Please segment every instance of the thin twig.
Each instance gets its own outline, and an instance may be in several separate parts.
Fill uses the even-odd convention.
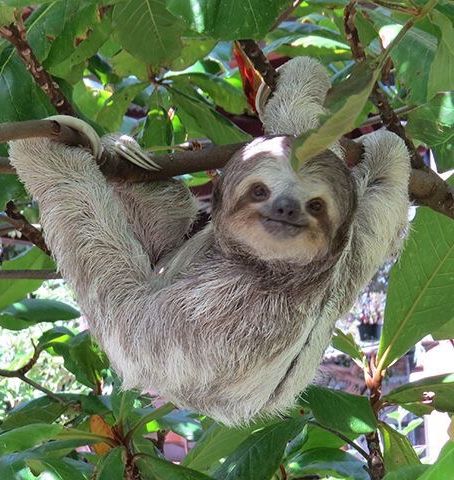
[[[364,48],[361,43],[358,31],[355,24],[356,12],[356,8],[357,0],[351,0],[346,6],[344,10],[344,29],[346,37],[351,49],[353,57],[357,62],[361,62],[365,60],[366,56]]]
[[[8,370],[0,369],[0,376],[8,378],[18,378],[36,389],[44,393],[48,396],[61,404],[68,404],[51,391],[34,381],[27,377],[26,375],[33,367],[36,363],[42,350],[34,346],[34,354],[26,364],[18,369],[14,370]]]
[[[2,217],[9,223],[15,227],[23,236],[26,239],[32,243],[37,246],[47,254],[50,255],[50,251],[45,243],[42,233],[37,228],[32,225],[28,221],[19,211],[15,205],[13,201],[9,201],[6,205],[6,209],[5,210],[6,216]]]

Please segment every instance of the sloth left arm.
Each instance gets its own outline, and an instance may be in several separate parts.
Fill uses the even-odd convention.
[[[362,136],[359,141],[364,147],[363,159],[352,171],[356,183],[358,196],[358,206],[352,222],[352,241],[346,259],[346,263],[361,288],[363,284],[367,282],[386,259],[399,252],[403,239],[403,234],[408,222],[408,210],[409,206],[408,187],[410,172],[410,158],[404,142],[396,134],[383,130]]]

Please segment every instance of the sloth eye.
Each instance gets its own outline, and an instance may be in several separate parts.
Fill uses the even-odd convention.
[[[251,198],[255,201],[260,202],[260,201],[264,201],[268,199],[270,195],[270,192],[268,188],[262,183],[256,183],[251,186],[250,191]]]
[[[320,215],[325,209],[325,204],[323,200],[318,198],[317,198],[310,200],[306,205],[306,210],[307,208],[308,212],[314,215]]]

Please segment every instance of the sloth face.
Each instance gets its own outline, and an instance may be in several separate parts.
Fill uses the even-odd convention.
[[[329,253],[340,227],[351,210],[352,186],[349,172],[340,159],[329,151],[305,163],[300,172],[295,172],[290,165],[291,138],[287,137],[277,137],[269,140],[258,139],[232,158],[226,168],[215,198],[213,217],[215,230],[222,234],[227,240],[240,245],[250,253],[264,260],[283,260],[296,261],[303,264],[322,258]]]

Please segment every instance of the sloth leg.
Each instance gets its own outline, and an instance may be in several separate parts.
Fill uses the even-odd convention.
[[[195,199],[186,186],[180,182],[173,180],[147,183],[113,182],[112,186],[125,211],[129,225],[149,256],[151,262],[154,266],[162,257],[181,245],[187,232],[195,219],[197,214],[197,207]],[[123,134],[108,134],[101,139],[103,149],[112,154],[116,154],[144,168],[154,169],[143,164],[147,157],[133,138]]]
[[[163,182],[131,184],[125,182],[113,184],[113,188],[125,211],[128,222],[135,235],[149,256],[151,264],[154,265],[164,256],[180,246],[185,241],[185,236],[197,216],[197,205],[195,199],[189,190],[180,182],[172,180]]]

